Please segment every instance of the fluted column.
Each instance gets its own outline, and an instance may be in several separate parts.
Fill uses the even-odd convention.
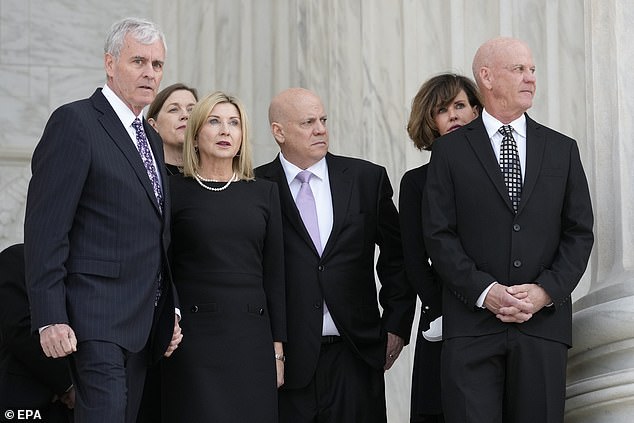
[[[573,349],[569,352],[566,422],[601,422],[628,423],[634,420],[634,302],[634,172],[633,124],[632,113],[634,103],[631,94],[634,84],[631,74],[634,58],[632,44],[634,13],[634,4],[626,0],[586,0],[585,5],[587,96],[585,102],[589,105],[587,132],[593,143],[593,158],[591,166],[585,165],[590,177],[596,219],[595,230],[596,240],[592,260],[592,275],[589,292],[574,304],[573,325]]]

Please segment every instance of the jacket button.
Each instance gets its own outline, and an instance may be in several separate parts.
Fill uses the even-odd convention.
[[[515,232],[519,232],[521,228],[521,226],[520,225],[516,223],[516,224],[513,225],[513,229]]]
[[[261,308],[258,310],[258,314],[262,316],[264,314],[264,310],[265,309]]]
[[[318,268],[319,271],[323,271],[324,270],[324,266],[323,265],[319,265]]]
[[[513,266],[516,268],[518,268],[522,266],[522,262],[520,260],[516,260],[513,262]]]
[[[198,311],[198,307],[199,306],[195,305],[191,307],[191,312],[193,313],[197,313]]]

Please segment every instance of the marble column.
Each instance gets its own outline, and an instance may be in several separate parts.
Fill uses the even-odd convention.
[[[595,233],[596,241],[592,261],[592,276],[589,292],[574,303],[573,326],[573,348],[569,354],[566,423],[614,422],[619,423],[632,422],[634,413],[634,309],[634,172],[634,147],[632,143],[634,101],[631,95],[634,85],[630,70],[634,64],[634,50],[631,43],[634,32],[634,4],[626,0],[586,0],[585,5],[587,94],[586,101],[590,108],[587,123],[588,136],[593,140],[592,165],[589,173],[596,217]]]

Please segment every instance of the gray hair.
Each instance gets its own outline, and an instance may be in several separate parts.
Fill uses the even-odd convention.
[[[151,44],[160,39],[166,52],[167,48],[164,35],[156,24],[144,19],[128,17],[114,23],[111,28],[104,45],[104,53],[109,53],[116,59],[118,59],[124,43],[125,36],[130,33],[135,40],[142,44]]]

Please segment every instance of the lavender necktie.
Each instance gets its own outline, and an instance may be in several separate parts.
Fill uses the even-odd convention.
[[[295,201],[305,226],[319,254],[321,255],[322,251],[315,200],[309,182],[313,174],[309,171],[305,170],[298,173],[295,177],[302,183]]]
[[[316,204],[309,182],[313,174],[309,171],[305,170],[298,173],[296,177],[301,183],[300,189],[295,200],[302,219],[307,230],[320,256],[323,252],[321,242],[317,215]],[[326,318],[325,316],[331,316],[328,307],[324,299],[323,305],[324,323],[329,329],[326,329],[326,335],[340,335],[331,317]]]
[[[516,213],[521,199],[522,185],[521,166],[516,142],[513,137],[512,132],[513,128],[509,125],[504,125],[498,130],[503,136],[503,140],[501,145],[500,162],[500,166],[513,208]]]
[[[157,171],[154,164],[150,150],[149,144],[140,119],[136,118],[132,124],[136,132],[137,148],[141,157],[150,180],[161,211],[163,210],[163,195],[161,185],[159,181]]]

